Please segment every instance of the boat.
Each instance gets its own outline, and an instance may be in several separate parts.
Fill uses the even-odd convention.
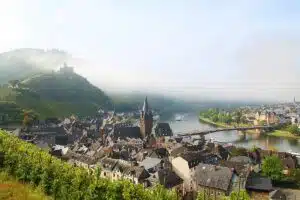
[[[153,115],[153,120],[158,121],[160,119],[160,115],[155,115],[154,117]]]
[[[291,150],[289,150],[288,153],[289,153],[296,156],[296,157],[300,157],[300,153],[294,152]]]
[[[177,114],[175,116],[175,121],[183,121],[184,117],[183,115]]]

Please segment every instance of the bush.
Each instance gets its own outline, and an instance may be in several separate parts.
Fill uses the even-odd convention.
[[[299,135],[300,133],[299,129],[297,125],[289,125],[287,128],[287,130],[291,133],[295,135]]]
[[[273,180],[276,181],[280,181],[283,177],[283,166],[282,162],[279,157],[273,156],[269,156],[265,158],[262,163],[262,171],[263,175],[267,176]]]
[[[96,176],[100,172],[92,172],[80,167],[75,167],[56,158],[32,144],[23,141],[16,137],[9,135],[5,132],[0,130],[0,151],[5,152],[3,169],[18,180],[21,181],[31,183],[35,186],[42,188],[46,195],[52,196],[56,199],[61,199],[80,200],[85,199],[89,200],[96,199],[125,200],[129,199],[150,200],[152,199],[159,200],[177,199],[177,194],[173,191],[167,190],[159,186],[153,189],[144,189],[142,185],[136,185],[126,180],[122,180],[113,182]]]

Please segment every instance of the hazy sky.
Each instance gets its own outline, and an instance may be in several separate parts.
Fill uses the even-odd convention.
[[[153,90],[198,97],[237,99],[273,99],[278,100],[291,99],[295,96],[300,98],[300,0],[294,0],[187,0],[57,0],[0,0],[0,52],[22,47],[41,48],[57,48],[65,50],[77,57],[83,58],[89,62],[82,66],[78,66],[78,71],[100,87],[112,88],[123,88]]]

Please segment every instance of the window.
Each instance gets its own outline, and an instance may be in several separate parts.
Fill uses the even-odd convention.
[[[106,176],[106,172],[104,172],[104,176]]]

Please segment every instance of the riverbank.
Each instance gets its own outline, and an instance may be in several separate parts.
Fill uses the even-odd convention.
[[[211,120],[210,119],[199,116],[199,121],[203,122],[204,123],[212,125],[217,127],[224,128],[234,128],[236,125],[236,127],[240,126],[245,127],[251,126],[247,124],[233,124],[229,125],[225,123],[219,122],[214,122]],[[257,132],[254,130],[247,130],[246,133],[249,133],[252,134]]]
[[[297,136],[293,134],[288,131],[284,130],[274,130],[276,131],[268,132],[267,135],[270,136],[285,138],[296,139],[300,139],[300,136]],[[206,123],[217,127],[226,128],[234,128],[232,127],[237,126],[237,124],[235,124],[229,125],[224,123],[218,122],[214,122],[211,120],[207,118],[202,118],[204,117],[199,116],[199,120],[204,123]],[[257,132],[254,130],[247,130],[246,132],[252,134]],[[242,124],[239,125],[245,127],[250,125]]]
[[[227,124],[219,122],[214,122],[211,120],[210,119],[199,116],[199,120],[204,123],[205,123],[218,127],[227,128],[231,128],[234,126],[228,126]]]
[[[287,131],[283,130],[276,130],[274,131],[273,131],[267,134],[267,135],[277,137],[282,137],[296,139],[300,139],[300,136],[293,135],[293,134]]]

